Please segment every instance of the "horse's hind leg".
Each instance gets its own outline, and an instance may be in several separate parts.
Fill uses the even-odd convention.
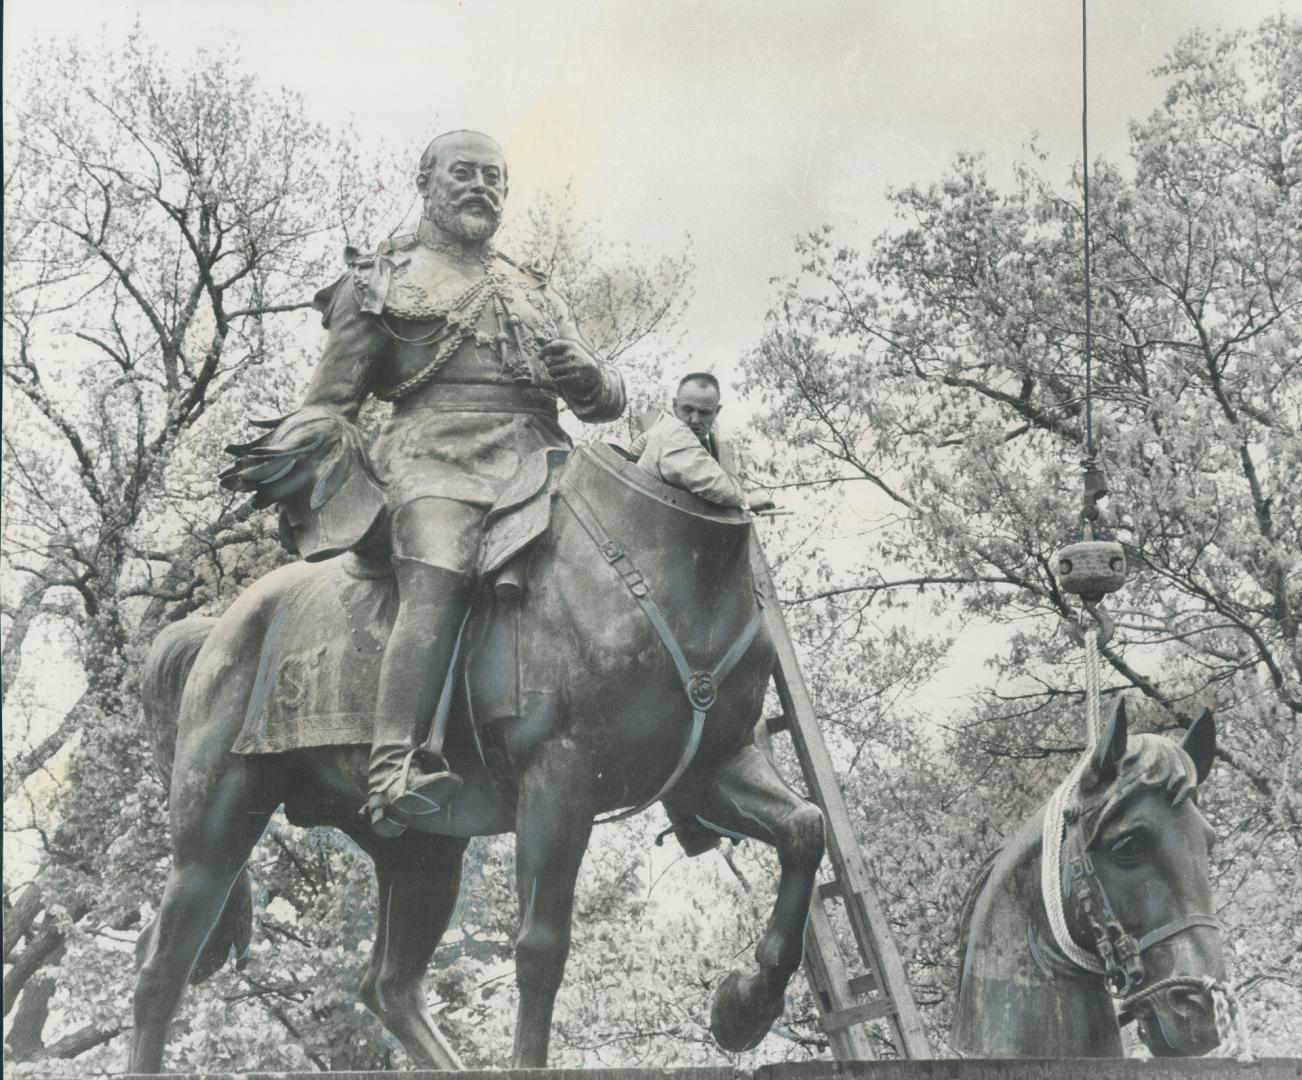
[[[703,826],[725,834],[737,834],[770,843],[777,849],[781,873],[776,902],[767,927],[755,951],[756,971],[734,970],[717,989],[711,1016],[711,1029],[719,1045],[730,1052],[752,1048],[760,1042],[783,1010],[785,986],[802,961],[804,932],[816,874],[824,852],[823,817],[817,807],[788,789],[767,757],[750,744],[706,779],[675,792],[667,801],[679,812],[695,815]]]
[[[365,843],[376,865],[379,894],[379,912],[370,966],[361,987],[361,998],[402,1044],[415,1068],[457,1070],[463,1066],[429,1015],[424,994],[424,978],[429,962],[452,916],[458,898],[466,839],[410,833],[399,840],[385,843],[372,840]]]
[[[275,807],[262,793],[266,786],[258,777],[265,764],[223,755],[228,766],[201,793],[194,788],[173,794],[173,861],[160,909],[138,949],[138,977],[134,1000],[134,1026],[129,1073],[160,1072],[167,1033],[198,955],[222,911],[231,888]]]

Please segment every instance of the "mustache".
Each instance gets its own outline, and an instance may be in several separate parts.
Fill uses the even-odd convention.
[[[489,194],[476,193],[464,196],[456,201],[453,205],[453,209],[461,210],[471,206],[479,206],[495,214],[500,214],[501,209],[500,202]]]

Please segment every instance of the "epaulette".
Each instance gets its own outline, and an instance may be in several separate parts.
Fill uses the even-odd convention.
[[[411,249],[419,243],[419,235],[413,232],[390,237],[381,242],[377,249],[377,254],[390,254]]]
[[[378,257],[408,250],[418,244],[418,237],[414,232],[386,238],[378,244],[373,252],[364,252],[355,246],[349,245],[344,248],[344,261],[352,270],[365,269],[372,267]]]
[[[393,270],[410,262],[410,257],[398,254],[415,246],[418,242],[417,234],[404,234],[382,240],[373,253],[363,253],[351,246],[345,248],[345,259],[351,271],[361,311],[377,314],[381,312],[391,284]]]
[[[519,262],[499,251],[495,256],[509,265],[528,274],[536,279],[540,285],[545,285],[549,282],[550,274],[548,267],[540,259],[534,260],[527,264]]]

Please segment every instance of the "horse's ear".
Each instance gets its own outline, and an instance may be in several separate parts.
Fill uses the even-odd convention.
[[[1200,716],[1189,726],[1182,740],[1181,746],[1191,759],[1195,767],[1197,783],[1201,785],[1209,773],[1214,763],[1216,746],[1216,728],[1213,711],[1205,708]]]
[[[1110,782],[1116,777],[1118,765],[1126,753],[1127,739],[1127,715],[1125,697],[1119,693],[1114,700],[1109,714],[1103,726],[1103,731],[1092,762],[1093,770],[1100,779]]]

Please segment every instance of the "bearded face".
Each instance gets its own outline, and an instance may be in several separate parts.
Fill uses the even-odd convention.
[[[506,167],[500,150],[493,141],[477,133],[459,132],[444,137],[434,143],[435,159],[427,175],[423,173],[426,216],[444,233],[465,241],[478,243],[489,239],[499,227],[506,190]]]

